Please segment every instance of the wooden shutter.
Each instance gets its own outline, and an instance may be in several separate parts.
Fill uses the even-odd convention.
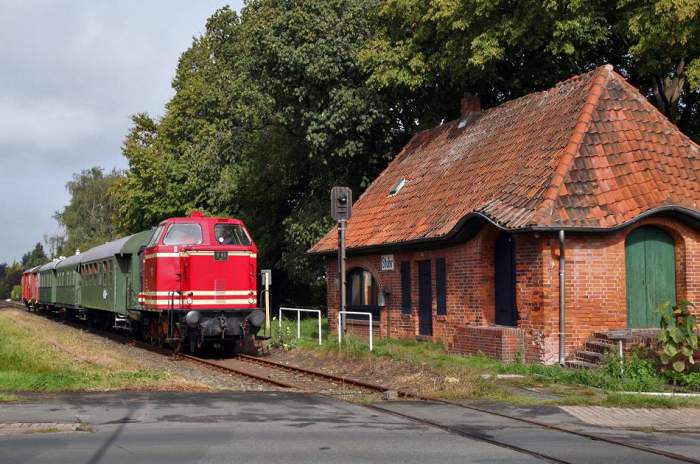
[[[437,315],[444,315],[447,313],[446,296],[446,263],[444,258],[438,258],[436,261],[436,281],[437,303]]]
[[[411,310],[411,265],[410,261],[402,261],[400,266],[401,278],[401,286],[402,308],[402,312],[405,313],[410,314]]]

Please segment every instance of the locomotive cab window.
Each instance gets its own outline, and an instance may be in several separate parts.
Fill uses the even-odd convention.
[[[152,236],[149,242],[145,247],[149,248],[156,245],[161,235],[164,228],[164,226],[158,226]]]
[[[186,245],[201,244],[203,240],[202,235],[202,230],[200,224],[183,223],[181,224],[172,224],[168,230],[163,241],[163,245]]]
[[[214,228],[215,236],[217,243],[224,245],[250,245],[251,241],[244,228],[237,224],[216,224]]]

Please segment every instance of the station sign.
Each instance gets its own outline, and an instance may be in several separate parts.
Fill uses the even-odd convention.
[[[381,255],[381,271],[393,271],[395,268],[395,264],[394,255],[392,254],[384,254],[386,255]]]

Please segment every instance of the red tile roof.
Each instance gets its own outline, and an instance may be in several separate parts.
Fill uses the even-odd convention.
[[[700,147],[683,134],[621,76],[608,65],[567,80],[546,91],[531,94],[487,110],[461,128],[458,120],[418,133],[367,189],[355,204],[347,232],[347,248],[395,245],[422,239],[440,239],[455,231],[466,216],[479,215],[506,229],[561,227],[609,228],[621,225],[654,208],[673,205],[696,211],[700,202]],[[337,232],[333,229],[309,251],[319,253],[336,250]],[[403,177],[407,183],[395,196],[389,196],[389,191]]]

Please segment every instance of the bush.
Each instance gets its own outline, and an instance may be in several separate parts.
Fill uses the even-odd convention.
[[[698,348],[698,339],[695,333],[697,326],[696,318],[690,313],[689,308],[693,304],[687,301],[683,301],[674,306],[669,302],[665,302],[659,306],[658,311],[661,317],[661,329],[658,334],[658,338],[661,348],[659,358],[663,366],[662,372],[670,372],[671,368],[677,373],[688,372],[691,366],[695,364],[693,354]]]
[[[11,292],[10,297],[12,300],[19,301],[21,298],[22,294],[22,290],[20,285],[16,285],[12,288]]]
[[[296,329],[283,320],[281,327],[276,324],[277,319],[273,317],[272,331],[270,343],[272,347],[288,350],[292,349],[296,345],[298,341],[296,337]]]

